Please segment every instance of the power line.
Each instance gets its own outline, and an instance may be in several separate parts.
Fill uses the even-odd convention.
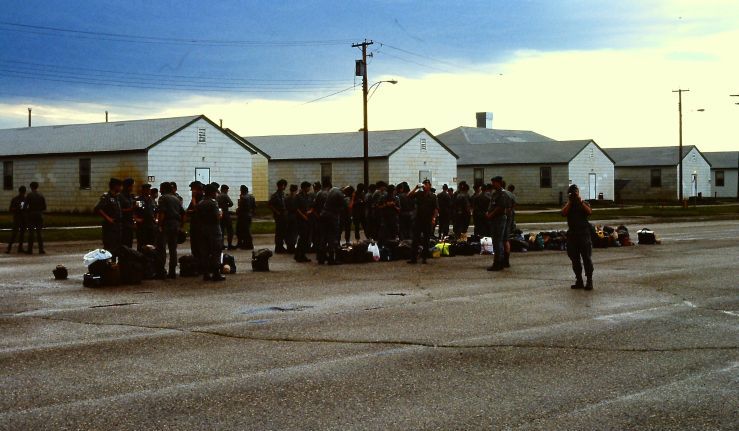
[[[219,46],[290,47],[344,45],[350,42],[350,39],[306,40],[265,41],[253,40],[205,39],[185,38],[178,38],[142,35],[89,31],[58,27],[44,26],[0,21],[0,30],[51,36],[64,36],[83,39],[87,39],[134,43],[159,44],[195,45],[204,46]]]
[[[339,94],[353,89],[357,87],[357,85],[356,84],[344,89],[338,91],[318,98],[303,103],[300,105],[304,105],[319,101]]]

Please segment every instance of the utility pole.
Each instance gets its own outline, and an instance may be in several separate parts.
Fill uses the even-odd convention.
[[[31,118],[32,108],[29,107],[28,110],[28,126],[30,129],[31,125]]]
[[[367,46],[372,45],[373,41],[369,41],[365,39],[364,42],[352,44],[352,47],[361,47],[362,51],[362,61],[356,61],[355,76],[363,76],[363,142],[363,174],[365,187],[369,186],[369,162],[368,139],[368,117],[367,108],[368,90],[367,67]]]
[[[683,144],[682,121],[682,93],[691,91],[686,89],[679,89],[677,90],[673,90],[673,93],[678,93],[679,98],[678,101],[679,123],[679,141],[678,152],[679,170],[678,181],[679,195],[679,199],[682,205],[685,206],[683,194],[683,157],[682,152]]]

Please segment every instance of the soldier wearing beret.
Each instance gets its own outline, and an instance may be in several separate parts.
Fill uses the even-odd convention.
[[[109,191],[102,195],[93,211],[102,217],[102,234],[103,248],[112,253],[114,262],[119,253],[122,243],[122,215],[119,197],[122,189],[122,181],[116,178],[111,178],[109,182]]]
[[[222,281],[226,279],[220,274],[220,260],[222,248],[222,234],[220,225],[221,215],[216,198],[219,189],[212,184],[204,186],[204,196],[201,202],[198,203],[195,210],[200,228],[201,239],[200,244],[201,249],[199,258],[204,281]]]

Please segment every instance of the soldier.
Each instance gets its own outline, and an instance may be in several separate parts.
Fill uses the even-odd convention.
[[[399,240],[407,240],[412,239],[414,226],[413,228],[416,209],[415,203],[409,195],[410,189],[409,185],[405,182],[402,182],[397,189],[398,190],[397,197],[398,197],[400,214],[399,215]]]
[[[489,207],[492,194],[492,186],[488,184],[489,185],[481,185],[478,193],[473,202],[473,219],[475,224],[474,229],[474,235],[481,237],[486,237],[491,235],[488,221],[486,217],[486,213]]]
[[[123,180],[123,188],[118,197],[120,204],[122,215],[122,229],[121,233],[122,241],[122,245],[127,247],[132,248],[133,244],[133,239],[135,226],[134,223],[135,198],[132,192],[134,183],[133,178],[127,178]]]
[[[186,214],[189,220],[190,226],[190,243],[192,255],[199,261],[202,248],[201,245],[201,237],[202,227],[199,221],[199,215],[196,210],[197,206],[203,199],[203,184],[197,180],[190,183],[189,185],[191,192],[191,199],[186,210]]]
[[[297,184],[291,184],[289,188],[289,194],[285,197],[286,219],[286,236],[285,234],[286,249],[287,253],[294,253],[297,236],[297,218],[296,207],[297,203],[296,200],[298,188]]]
[[[251,233],[251,224],[256,208],[256,203],[254,197],[249,194],[249,188],[245,185],[240,185],[240,194],[237,207],[237,230],[238,246],[242,249],[249,250],[253,250],[253,241]]]
[[[442,187],[442,191],[437,195],[437,201],[439,208],[438,222],[439,226],[439,237],[443,239],[444,237],[448,236],[451,216],[451,197],[448,191],[448,185],[444,184]]]
[[[122,216],[119,197],[122,189],[122,181],[116,178],[111,178],[109,182],[109,191],[102,195],[93,211],[102,217],[102,234],[103,248],[108,251],[113,255],[113,262],[117,259],[122,243],[121,233],[122,229],[121,224]]]
[[[204,281],[221,281],[225,280],[220,270],[221,266],[220,256],[221,258],[222,235],[220,224],[221,215],[216,198],[219,189],[212,184],[204,186],[204,198],[196,205],[197,220],[200,225],[200,233],[201,237],[199,245],[201,248],[199,255],[201,271]]]
[[[233,207],[233,202],[228,194],[229,190],[229,186],[225,184],[220,186],[220,193],[217,198],[218,205],[222,212],[221,225],[221,230],[224,238],[227,238],[227,247],[222,244],[222,249],[233,250],[237,248],[233,244],[233,226],[232,224],[230,208]]]
[[[287,186],[287,180],[281,179],[276,183],[277,189],[271,196],[268,202],[268,205],[272,212],[275,223],[275,254],[280,254],[287,253],[287,250],[285,246],[287,231],[287,213],[285,205],[285,200],[284,191]]]
[[[18,190],[18,195],[11,199],[9,210],[13,217],[12,234],[7,248],[6,253],[11,253],[12,246],[15,241],[17,234],[18,236],[18,253],[23,253],[24,251],[23,247],[26,228],[26,186],[20,186]]]
[[[295,261],[301,263],[306,263],[311,261],[306,255],[310,247],[310,221],[313,210],[311,207],[311,199],[310,195],[311,185],[308,181],[301,182],[301,191],[297,195],[295,199],[295,210],[297,218],[296,222],[298,238],[294,256]]]
[[[365,186],[363,183],[359,183],[355,192],[353,193],[351,203],[351,216],[353,221],[356,241],[360,241],[360,230],[364,230],[366,236],[367,236],[365,198],[366,193],[365,190]]]
[[[379,202],[376,207],[380,215],[380,226],[377,240],[379,244],[386,245],[388,241],[397,240],[399,232],[399,222],[400,206],[394,185],[387,185],[386,192],[383,196],[384,200]]]
[[[322,203],[320,209],[316,209],[315,202],[316,198],[322,190],[322,186],[320,182],[314,182],[312,186],[313,190],[309,195],[309,207],[314,210],[310,212],[310,220],[309,224],[310,230],[311,252],[317,253],[318,249],[319,235],[319,222],[320,212],[322,209]]]
[[[43,213],[47,208],[45,198],[38,190],[39,184],[35,181],[30,183],[30,191],[26,198],[26,215],[28,234],[28,246],[24,253],[28,254],[32,254],[33,250],[34,236],[34,232],[38,242],[39,254],[45,254],[42,232],[43,226]]]
[[[173,192],[172,194],[179,200],[181,207],[182,205],[184,210],[183,198],[177,191],[177,186],[176,182],[172,181],[174,182],[170,182]]]
[[[504,248],[505,250],[504,265],[506,268],[510,267],[510,257],[511,253],[510,246],[510,240],[516,227],[515,220],[515,210],[517,203],[517,196],[514,194],[515,188],[514,184],[510,184],[505,191],[511,203],[510,211],[507,213],[507,217]]]
[[[364,196],[365,216],[365,237],[368,239],[372,238],[376,238],[376,223],[373,218],[374,214],[374,210],[372,204],[373,197],[376,190],[376,184],[369,184],[367,191]]]
[[[459,183],[457,191],[454,194],[452,199],[453,221],[453,228],[455,235],[459,238],[466,234],[469,226],[471,211],[471,207],[469,195],[469,185],[464,181]]]
[[[151,184],[145,184],[141,186],[139,197],[136,202],[134,215],[137,231],[137,250],[141,251],[145,245],[156,245],[156,240],[157,226],[156,222],[155,205],[151,197]]]
[[[387,184],[383,181],[378,181],[375,185],[375,189],[367,203],[370,209],[370,213],[368,217],[368,223],[371,227],[372,235],[372,240],[378,240],[381,233],[380,231],[381,227],[382,211],[380,207],[384,205],[387,195]]]
[[[158,237],[157,246],[157,250],[161,257],[161,262],[166,262],[167,249],[169,253],[169,263],[168,278],[172,279],[176,278],[176,270],[178,259],[177,255],[178,237],[182,224],[185,212],[178,198],[174,195],[171,183],[164,182],[160,186],[162,194],[158,201],[159,208],[158,217],[158,225],[160,233]]]
[[[568,201],[562,210],[562,215],[567,217],[568,228],[567,237],[567,254],[571,261],[573,271],[576,277],[576,281],[574,285],[570,285],[572,289],[579,289],[592,290],[593,286],[592,243],[590,225],[588,218],[592,213],[592,208],[580,197],[578,185],[572,184],[568,190]],[[587,280],[584,285],[582,275],[583,265]]]
[[[340,218],[340,223],[341,227],[340,230],[339,243],[340,241],[341,232],[343,231],[344,233],[345,244],[349,245],[351,237],[352,213],[352,202],[355,191],[353,187],[350,185],[342,189],[344,196],[345,205]]]
[[[488,268],[488,271],[499,271],[505,268],[504,244],[507,214],[510,210],[511,204],[510,200],[504,191],[502,186],[503,180],[499,175],[491,179],[494,191],[491,197],[490,205],[486,216],[490,222],[494,252],[494,260],[493,265]]]
[[[421,190],[418,185],[409,193],[409,197],[414,200],[416,209],[416,218],[413,231],[412,252],[412,256],[408,263],[413,264],[417,264],[417,251],[419,244],[422,246],[421,258],[423,264],[426,264],[427,256],[429,252],[429,241],[433,233],[434,228],[439,211],[437,197],[431,190],[431,181],[426,178],[423,182],[423,189]]]
[[[323,184],[323,189],[316,198],[315,205],[322,208],[320,213],[319,226],[320,236],[318,254],[318,263],[322,265],[324,261],[331,265],[335,265],[341,263],[336,260],[336,255],[338,247],[339,229],[339,219],[345,205],[344,194],[340,189],[333,187],[329,179],[324,179]]]

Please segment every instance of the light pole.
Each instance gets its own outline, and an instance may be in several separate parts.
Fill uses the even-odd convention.
[[[363,77],[363,179],[365,186],[369,186],[369,165],[368,120],[368,94],[370,89],[378,87],[383,83],[397,84],[398,80],[385,80],[376,82],[368,87],[367,80],[366,68],[365,66]]]
[[[691,90],[683,89],[679,89],[677,90],[673,90],[673,93],[678,93],[679,97],[678,101],[679,123],[679,141],[678,152],[679,172],[678,179],[679,199],[682,205],[685,206],[685,203],[683,197],[683,162],[682,149],[683,145],[682,132],[682,92],[688,92]]]

